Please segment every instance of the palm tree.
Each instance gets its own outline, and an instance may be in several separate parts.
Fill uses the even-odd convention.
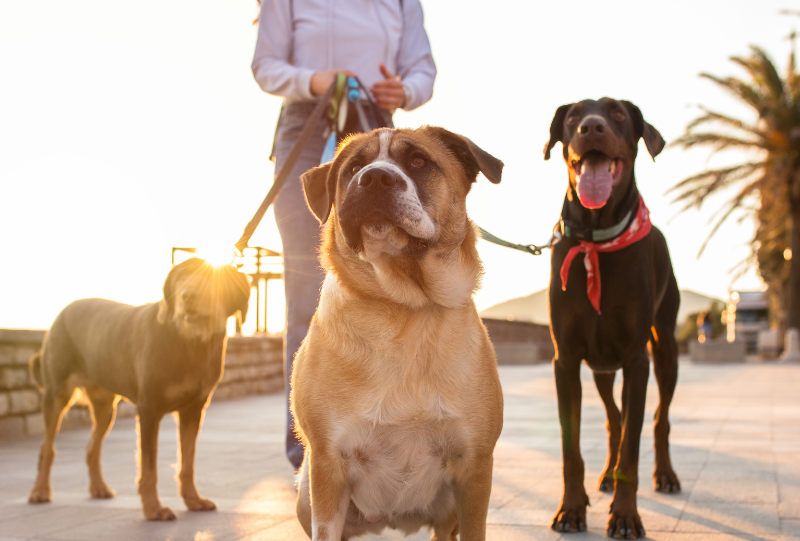
[[[716,221],[703,248],[725,220],[735,213],[741,213],[742,217],[752,216],[756,221],[757,227],[752,243],[751,263],[757,263],[760,275],[769,288],[774,320],[787,328],[800,329],[800,279],[800,265],[791,265],[791,253],[800,257],[800,76],[796,71],[794,51],[790,56],[785,78],[781,77],[771,60],[762,49],[752,46],[750,58],[732,57],[731,61],[744,68],[749,77],[745,80],[732,77],[721,78],[705,73],[701,74],[756,111],[757,121],[750,123],[704,108],[703,114],[688,125],[685,134],[672,144],[688,148],[706,146],[714,151],[729,150],[745,151],[752,159],[736,165],[703,171],[680,182],[669,191],[677,193],[674,201],[684,203],[683,211],[693,207],[699,208],[707,197],[723,190],[734,189],[734,195],[711,218]]]

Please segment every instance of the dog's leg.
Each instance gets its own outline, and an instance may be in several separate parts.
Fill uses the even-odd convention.
[[[50,480],[51,469],[56,453],[54,445],[54,441],[59,430],[64,412],[70,403],[74,390],[67,382],[62,382],[59,386],[55,387],[45,385],[41,407],[45,428],[44,440],[41,445],[39,458],[37,479],[29,497],[29,503],[41,503],[50,502],[52,498],[52,490]]]
[[[298,493],[296,505],[296,511],[298,520],[310,539],[312,536],[312,516],[309,491],[309,454],[307,451],[298,474]]]
[[[312,504],[311,510],[312,520],[312,541],[340,541],[350,500],[350,488],[347,482],[346,473],[342,466],[333,459],[328,457],[322,452],[309,453],[309,493]]]
[[[593,375],[597,389],[605,407],[607,419],[606,427],[608,436],[608,452],[606,464],[598,482],[598,490],[605,492],[612,492],[614,487],[613,471],[616,466],[621,435],[621,423],[620,412],[614,400],[613,389],[616,372],[594,372]]]
[[[623,539],[634,539],[644,537],[645,533],[637,508],[638,469],[639,451],[641,432],[644,416],[647,383],[649,374],[649,359],[645,350],[640,355],[623,364],[622,415],[622,436],[617,464],[614,473],[615,484],[613,497],[610,508],[607,532],[607,536]]]
[[[452,509],[449,513],[443,516],[434,517],[433,524],[433,534],[430,541],[458,541],[459,524],[458,523],[458,515],[455,509]]]
[[[667,322],[659,321],[661,313],[657,314],[655,330],[650,342],[655,375],[659,391],[659,405],[655,413],[654,436],[655,466],[653,474],[654,489],[663,492],[680,492],[680,482],[672,467],[669,450],[669,409],[676,385],[678,374],[677,345],[674,334],[674,325],[669,324],[670,316],[666,315]],[[671,321],[675,322],[672,316]]]
[[[116,395],[96,386],[87,386],[84,390],[90,402],[93,426],[89,442],[87,447],[86,458],[90,478],[89,493],[94,498],[112,498],[116,493],[105,483],[101,469],[101,447],[104,439],[114,422],[116,411],[117,400]]]
[[[476,457],[470,461],[469,469],[465,469],[454,476],[454,491],[458,520],[458,529],[461,541],[484,541],[486,533],[486,523],[492,484],[493,456],[491,450],[487,453]],[[450,541],[446,536],[443,540]]]
[[[197,437],[202,423],[202,419],[207,400],[193,403],[178,412],[180,448],[179,452],[181,465],[179,476],[181,495],[188,509],[195,511],[215,510],[217,505],[212,501],[202,498],[197,491],[194,472],[194,466]]]
[[[139,447],[139,474],[138,485],[143,507],[143,512],[147,520],[161,521],[166,520],[173,520],[177,517],[170,508],[162,506],[157,493],[157,467],[158,435],[160,423],[163,414],[148,408],[143,408],[140,404],[137,408],[138,415]]]
[[[554,367],[560,424],[561,428],[564,489],[562,500],[551,524],[553,530],[563,532],[586,531],[586,506],[590,503],[584,487],[584,464],[580,452],[580,430],[582,389],[580,379],[580,360],[567,361],[557,358],[554,361]]]

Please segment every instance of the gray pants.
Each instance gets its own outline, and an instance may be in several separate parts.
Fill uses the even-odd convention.
[[[308,331],[317,306],[324,275],[318,260],[321,226],[306,205],[300,179],[301,174],[319,164],[325,143],[324,134],[327,123],[323,119],[302,153],[275,203],[275,217],[283,245],[286,310],[286,330],[284,343],[285,383],[287,407],[286,455],[297,470],[302,464],[304,450],[294,431],[294,420],[289,407],[289,394],[293,359]],[[316,103],[297,103],[284,106],[278,124],[273,151],[276,165],[276,172],[280,171]],[[383,125],[392,125],[388,112],[381,111]],[[366,110],[367,117],[372,122],[371,112]]]
[[[304,451],[294,432],[294,421],[288,406],[291,373],[293,358],[307,333],[318,303],[320,291],[324,276],[318,261],[317,252],[320,242],[321,226],[306,205],[300,179],[301,174],[319,164],[325,141],[322,136],[326,125],[323,119],[302,153],[275,203],[275,218],[283,244],[286,309],[286,330],[284,344],[284,351],[287,415],[286,454],[290,462],[297,468],[301,466]],[[290,104],[282,110],[275,138],[274,153],[277,173],[283,165],[315,105],[315,104]]]

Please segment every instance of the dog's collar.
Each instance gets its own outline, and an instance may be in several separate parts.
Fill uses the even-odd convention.
[[[594,309],[600,316],[600,303],[601,289],[599,259],[598,253],[611,252],[621,250],[642,239],[648,235],[652,227],[648,210],[640,194],[638,195],[638,204],[634,218],[622,234],[612,241],[597,243],[581,240],[569,250],[562,264],[560,275],[562,286],[562,290],[566,290],[569,268],[574,258],[581,252],[585,253],[584,260],[587,276],[587,295]]]
[[[558,225],[558,229],[563,237],[570,238],[586,242],[605,242],[613,239],[619,236],[627,229],[637,212],[640,205],[640,199],[637,197],[633,206],[625,215],[620,222],[608,228],[600,229],[595,229],[570,219],[566,218],[567,212],[567,199],[565,196]],[[630,188],[624,199],[630,199],[633,195]]]
[[[559,228],[561,233],[564,237],[591,242],[604,242],[616,238],[625,231],[634,215],[636,208],[630,210],[620,222],[610,228],[598,229],[593,229],[572,221],[564,219],[562,212],[562,217],[559,222]]]

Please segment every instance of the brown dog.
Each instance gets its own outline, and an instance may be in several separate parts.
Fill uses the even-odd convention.
[[[50,502],[52,495],[50,471],[55,454],[54,442],[64,412],[72,401],[76,388],[82,387],[91,407],[93,427],[86,457],[90,479],[89,493],[96,498],[110,498],[115,494],[106,484],[101,473],[100,456],[102,441],[113,423],[118,401],[122,397],[137,405],[140,465],[139,488],[145,517],[149,520],[171,520],[177,518],[172,510],[161,505],[157,493],[157,440],[160,421],[167,412],[178,411],[181,467],[179,477],[182,496],[189,510],[213,510],[216,504],[198,495],[194,477],[195,446],[204,410],[222,375],[225,348],[227,318],[239,312],[243,319],[247,312],[250,289],[248,277],[231,266],[215,267],[195,257],[174,267],[168,275],[163,288],[164,298],[158,303],[134,307],[102,299],[86,299],[73,302],[58,315],[44,340],[42,350],[31,359],[31,376],[43,388],[42,409],[45,427],[45,437],[41,447],[37,480],[29,498],[30,503]]]
[[[466,197],[480,170],[492,182],[499,183],[503,164],[467,139],[440,128],[426,127],[416,130],[381,130],[354,136],[341,146],[334,161],[307,172],[302,178],[309,208],[326,227],[320,260],[327,271],[319,305],[308,334],[294,361],[291,402],[306,453],[300,474],[297,514],[303,528],[314,541],[337,541],[390,527],[411,533],[426,525],[433,528],[435,540],[454,541],[459,530],[463,541],[484,540],[492,478],[493,449],[501,431],[503,402],[493,349],[472,300],[483,269],[476,250],[476,231],[466,212]]]
[[[564,496],[552,524],[554,531],[585,531],[587,496],[584,489],[584,467],[579,448],[581,395],[580,366],[582,360],[594,371],[595,383],[606,408],[609,447],[607,463],[599,481],[599,490],[614,490],[606,534],[619,538],[640,538],[646,535],[637,511],[638,459],[649,369],[648,342],[652,355],[660,400],[655,419],[655,490],[677,493],[681,487],[672,467],[668,447],[668,411],[677,380],[677,347],[674,335],[679,295],[665,239],[659,230],[649,225],[649,216],[636,186],[634,167],[638,142],[641,137],[653,159],[665,145],[659,133],[643,119],[640,109],[630,102],[604,98],[598,101],[588,100],[559,107],[550,127],[550,138],[545,147],[545,160],[556,143],[562,142],[564,159],[568,166],[569,184],[562,213],[562,240],[553,247],[549,293],[551,329],[556,351],[554,364],[562,438],[564,469]],[[623,371],[622,417],[612,395],[616,370]],[[581,261],[569,263],[576,254]]]

